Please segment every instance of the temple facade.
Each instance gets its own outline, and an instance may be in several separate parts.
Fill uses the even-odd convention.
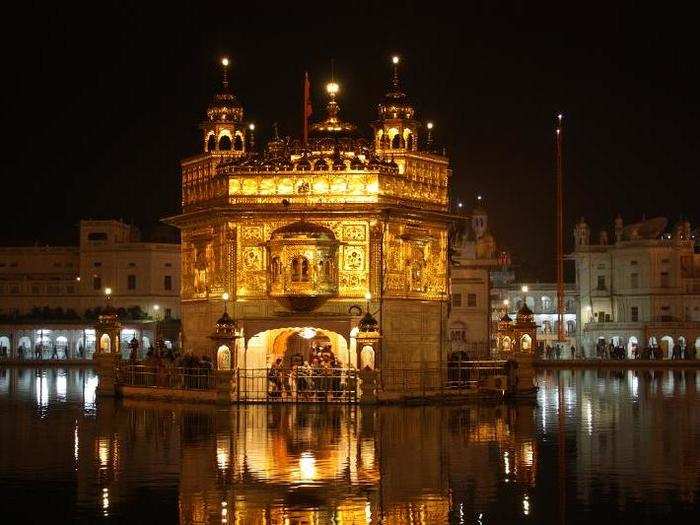
[[[311,125],[308,140],[276,137],[258,152],[254,145],[252,131],[244,122],[244,108],[224,76],[223,85],[209,106],[202,127],[202,151],[182,161],[182,214],[167,220],[182,231],[182,298],[183,345],[186,350],[216,358],[210,333],[226,307],[239,332],[231,360],[241,368],[266,368],[279,359],[286,365],[309,358],[309,352],[321,345],[329,348],[340,365],[351,367],[396,367],[445,362],[447,357],[448,263],[448,183],[450,176],[449,159],[433,151],[430,139],[415,116],[414,107],[399,83],[397,57],[390,89],[381,102],[371,133],[363,136],[355,125],[341,119],[338,83],[328,83],[326,117]],[[369,347],[357,340],[362,318],[369,313],[377,336]]]

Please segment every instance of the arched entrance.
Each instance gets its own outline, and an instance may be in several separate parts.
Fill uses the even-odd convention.
[[[217,351],[217,370],[231,370],[231,353],[229,347],[225,345],[221,345]]]
[[[111,342],[110,338],[108,334],[103,334],[100,339],[100,350],[103,352],[107,353],[111,352]]]
[[[32,350],[32,345],[31,340],[28,336],[24,336],[20,338],[19,343],[17,349],[17,356],[21,359],[25,359],[31,357],[30,354]]]
[[[634,358],[635,356],[635,348],[638,352],[639,348],[639,345],[638,340],[635,336],[631,336],[628,341],[627,348],[627,354],[628,358]]]
[[[292,366],[307,361],[311,364],[314,358],[319,358],[319,354],[332,354],[324,357],[333,359],[343,367],[353,367],[356,360],[356,351],[350,348],[345,337],[338,333],[329,330],[312,327],[287,327],[267,330],[256,334],[249,339],[245,350],[239,360],[239,368],[267,368],[280,359],[285,366]]]
[[[662,359],[670,359],[671,357],[674,346],[674,339],[670,336],[663,336],[660,341],[660,347],[662,351]]]
[[[532,339],[530,335],[526,334],[525,334],[521,337],[520,342],[520,351],[524,352],[527,351],[531,351],[532,347]]]
[[[0,336],[0,358],[10,357],[11,351],[10,341],[9,337],[5,336]]]
[[[250,337],[243,351],[238,350],[239,399],[251,401],[346,402],[356,399],[357,377],[355,368],[356,356],[354,345],[349,345],[345,337],[336,332],[311,326],[296,326],[265,330]]]
[[[61,353],[65,359],[69,359],[68,339],[64,336],[58,336],[55,341],[56,349],[57,347],[57,352],[60,357]]]

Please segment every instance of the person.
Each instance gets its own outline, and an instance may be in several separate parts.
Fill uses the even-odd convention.
[[[556,349],[556,359],[560,359],[561,357],[562,347],[558,342],[555,347]]]
[[[574,345],[572,344],[570,348],[571,356],[571,358],[573,361],[576,357],[576,349]]]
[[[52,352],[51,359],[58,359],[57,345],[56,345],[55,341],[52,346]]]
[[[82,342],[79,346],[78,351],[79,357],[82,359],[84,356],[84,348],[82,344]]]
[[[273,364],[270,368],[268,372],[268,381],[271,385],[270,396],[273,397],[281,397],[281,381],[280,372],[281,360],[279,357]]]

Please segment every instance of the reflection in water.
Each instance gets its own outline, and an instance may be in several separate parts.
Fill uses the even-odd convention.
[[[660,518],[682,521],[698,511],[700,456],[700,404],[697,397],[700,374],[695,371],[546,371],[540,375],[537,403],[513,405],[484,404],[446,407],[244,406],[222,410],[212,407],[95,399],[96,376],[89,369],[0,369],[0,514],[10,521],[26,521],[25,508],[32,507],[35,520],[93,521],[100,519],[134,522],[315,524],[552,523],[615,523]],[[56,504],[31,507],[38,492]]]

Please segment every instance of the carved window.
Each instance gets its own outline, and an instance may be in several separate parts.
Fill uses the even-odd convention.
[[[234,142],[234,149],[237,151],[242,151],[243,149],[243,141],[240,135],[236,135]]]
[[[273,282],[278,280],[281,272],[279,271],[281,270],[280,261],[279,257],[273,257],[271,264],[271,277]]]
[[[292,259],[292,263],[291,282],[309,282],[309,263],[307,258],[302,256],[297,256]]]
[[[398,149],[403,147],[403,141],[401,135],[397,133],[393,138],[392,141],[392,149]]]

